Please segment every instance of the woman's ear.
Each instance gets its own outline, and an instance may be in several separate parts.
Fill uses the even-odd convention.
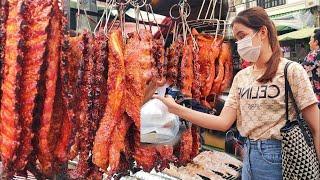
[[[266,39],[267,37],[268,39],[268,34],[269,34],[268,30],[266,26],[262,26],[260,30],[260,35],[262,40]]]

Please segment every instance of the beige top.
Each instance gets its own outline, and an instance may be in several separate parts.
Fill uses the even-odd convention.
[[[235,77],[226,102],[225,106],[233,108],[237,110],[237,127],[241,135],[254,140],[277,139],[281,140],[280,130],[285,124],[285,95],[284,88],[285,90],[284,68],[288,60],[282,59],[280,63],[276,74],[272,81],[264,84],[256,81],[265,72],[254,70],[253,65],[240,71]],[[293,92],[294,97],[298,106],[301,110],[317,102],[317,100],[306,72],[300,64],[293,62],[288,69],[288,79]],[[289,101],[290,110],[289,111],[291,120],[294,115],[294,108],[291,104],[292,100]]]

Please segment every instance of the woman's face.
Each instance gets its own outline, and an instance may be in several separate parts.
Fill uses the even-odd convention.
[[[311,35],[309,43],[310,47],[311,50],[315,50],[317,48],[318,42],[314,39],[313,35],[312,37]]]
[[[252,36],[251,37],[256,33],[254,30],[247,27],[239,23],[234,23],[233,28],[233,34],[236,40],[238,41],[248,36]],[[261,38],[259,38],[259,32],[252,38],[253,46],[257,46],[261,45]]]

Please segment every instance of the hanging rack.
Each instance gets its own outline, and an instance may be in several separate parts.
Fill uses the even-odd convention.
[[[204,33],[215,35],[215,39],[219,35],[220,35],[225,38],[226,29],[228,24],[226,20],[222,20],[222,12],[223,0],[204,0],[202,4],[196,20],[192,20],[188,22],[190,28],[194,28],[199,31],[203,30]],[[218,18],[214,17],[217,4],[218,2],[219,4],[219,9]],[[204,12],[204,7],[207,3],[208,5],[207,11]]]

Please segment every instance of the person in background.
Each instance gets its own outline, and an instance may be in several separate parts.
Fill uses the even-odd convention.
[[[193,110],[177,104],[173,98],[169,96],[165,97],[153,96],[159,99],[168,107],[169,112],[175,114],[184,119],[204,128],[220,131],[227,131],[236,121],[237,127],[242,137],[246,137],[245,150],[242,172],[242,180],[278,180],[282,179],[282,173],[281,142],[282,138],[280,130],[285,125],[286,121],[285,116],[286,112],[284,100],[285,92],[284,68],[286,64],[293,61],[282,58],[282,54],[277,36],[277,32],[275,26],[264,9],[260,7],[253,7],[245,10],[239,13],[234,19],[231,25],[234,36],[237,41],[238,48],[238,52],[241,58],[251,62],[252,65],[238,72],[234,78],[227,100],[219,116],[207,114]],[[293,62],[288,69],[288,79],[292,89],[296,102],[311,130],[313,136],[318,157],[320,157],[320,123],[318,102],[307,74],[303,67],[299,63]],[[290,107],[289,113],[292,118],[295,113],[293,107]]]
[[[309,76],[311,83],[313,86],[314,91],[317,96],[318,100],[318,105],[320,108],[320,28],[315,30],[313,35],[310,37],[310,41],[309,43],[311,52],[305,57],[303,62],[302,63],[302,64],[304,68],[307,72]]]
[[[300,44],[300,47],[298,48],[297,55],[297,61],[300,63],[302,63],[304,59],[308,53],[304,44]]]

